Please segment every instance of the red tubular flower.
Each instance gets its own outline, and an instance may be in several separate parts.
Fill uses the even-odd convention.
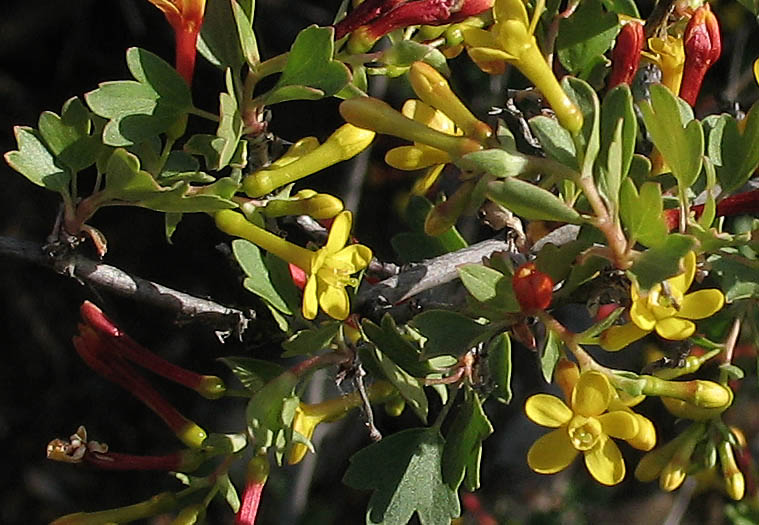
[[[719,26],[716,16],[712,12],[708,3],[696,9],[685,30],[684,38],[685,62],[679,96],[694,107],[704,76],[708,70],[721,54],[721,42]]]
[[[516,298],[519,303],[523,313],[529,313],[546,309],[550,304],[552,300],[553,282],[550,276],[538,270],[534,262],[528,262],[516,269],[512,279],[512,283]]]
[[[354,23],[353,18],[353,13],[336,26],[336,39],[350,32],[354,32],[350,45],[354,51],[360,52],[370,48],[379,38],[396,29],[403,28],[414,25],[443,25],[457,22],[485,11],[491,8],[494,0],[408,0],[404,1],[392,0],[386,0],[379,9],[378,2],[372,2],[373,12],[378,14],[373,18],[364,15],[365,19],[359,20],[357,15]],[[359,12],[361,5],[355,12]]]
[[[241,504],[235,520],[235,525],[253,525],[255,522],[262,492],[269,473],[269,462],[265,456],[256,456],[249,461],[246,476],[246,484],[243,492]]]
[[[79,325],[80,333],[72,339],[77,352],[87,365],[100,375],[117,384],[139,399],[162,419],[177,436],[181,440],[189,447],[194,448],[200,447],[206,436],[205,431],[193,422],[182,415],[164,398],[126,361],[116,352],[106,339],[102,337],[91,327],[87,325]]]
[[[335,39],[338,40],[347,34],[381,16],[407,0],[366,0],[354,9],[344,18],[334,25],[335,33]]]
[[[636,21],[632,21],[623,26],[617,38],[615,46],[612,52],[612,70],[607,87],[610,89],[620,84],[631,84],[637,71],[645,38],[643,24]]]
[[[288,267],[291,278],[296,287],[300,289],[300,290],[304,290],[308,279],[308,277],[305,271],[299,267],[289,262]]]
[[[216,399],[224,395],[226,388],[223,381],[216,376],[202,375],[185,369],[165,360],[139,344],[121,330],[96,305],[86,300],[80,307],[80,312],[84,321],[102,337],[108,340],[122,357],[167,379],[194,390],[204,397],[211,399]]]
[[[176,54],[176,69],[189,85],[191,85],[195,63],[197,39],[203,23],[206,0],[148,0],[163,12],[175,32]]]

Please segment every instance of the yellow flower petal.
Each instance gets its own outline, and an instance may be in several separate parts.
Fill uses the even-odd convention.
[[[571,444],[565,428],[559,428],[541,437],[530,447],[527,457],[527,461],[530,468],[536,472],[543,474],[554,474],[566,468],[574,459],[579,453]]]
[[[626,440],[631,446],[639,450],[648,451],[652,449],[656,444],[657,439],[655,427],[649,419],[639,414],[633,414],[637,419],[639,431],[633,438]]]
[[[613,326],[608,329],[602,334],[600,342],[601,346],[606,350],[611,351],[617,351],[625,347],[648,334],[651,331],[641,329],[634,323],[628,323],[621,326]]]
[[[753,67],[753,69],[756,82],[759,84],[759,59],[758,59],[754,62]]]
[[[605,485],[615,485],[622,481],[625,475],[625,466],[623,458],[617,444],[607,436],[605,439],[600,440],[597,446],[586,452],[584,457],[586,466],[591,475],[599,482]]]
[[[633,303],[630,309],[630,317],[633,323],[638,326],[641,330],[650,331],[654,329],[657,317],[654,314],[647,306],[647,296],[645,297],[641,297],[637,300],[633,299]],[[648,293],[656,293],[656,290],[651,289]]]
[[[694,279],[696,268],[696,255],[694,251],[689,252],[683,257],[682,262],[684,268],[684,272],[667,280],[671,288],[680,291],[683,295],[689,289]]]
[[[527,399],[525,406],[525,413],[530,420],[539,425],[553,428],[557,428],[566,423],[571,419],[573,414],[571,409],[561,400],[553,395],[545,394],[536,394]]]
[[[595,371],[590,371],[582,373],[572,393],[571,405],[574,412],[586,417],[594,417],[600,415],[606,410],[613,395],[613,390],[606,376],[599,372]]]
[[[350,312],[350,305],[348,295],[345,289],[341,287],[326,286],[319,296],[319,303],[322,309],[331,317],[338,320],[343,320],[347,318]]]
[[[491,31],[487,31],[479,28],[472,27],[462,28],[462,34],[464,41],[468,46],[473,47],[493,48],[494,49],[499,48],[498,43]]]
[[[431,168],[421,177],[415,182],[410,192],[411,195],[425,195],[430,188],[435,184],[445,166],[444,163]]]
[[[685,295],[682,301],[681,307],[677,315],[679,317],[689,319],[701,319],[709,317],[721,309],[724,304],[724,295],[719,289],[704,289]]]
[[[682,340],[687,338],[693,334],[695,330],[695,324],[688,320],[675,317],[668,318],[659,320],[656,324],[656,333],[663,338],[670,340]]]
[[[436,109],[422,101],[417,99],[410,99],[406,101],[402,107],[401,113],[405,116],[423,124],[431,128],[448,134],[455,135],[455,126],[452,120],[444,113]]]
[[[638,422],[634,414],[624,411],[614,411],[600,415],[597,419],[601,424],[604,433],[612,437],[626,440],[634,437],[638,434],[639,430]]]
[[[479,64],[487,64],[495,62],[507,62],[516,59],[516,57],[502,50],[486,47],[474,47],[467,50],[470,57],[478,66],[483,67]]]
[[[344,247],[349,238],[352,222],[352,216],[351,212],[346,210],[337,215],[331,227],[325,248],[327,253],[336,253]]]
[[[317,283],[317,278],[315,274],[312,274],[308,280],[304,290],[302,308],[302,314],[305,319],[314,319],[318,312]]]
[[[349,267],[349,271],[351,274],[359,271],[367,267],[372,258],[372,251],[367,246],[359,244],[353,244],[342,249],[330,257],[331,261],[335,261],[339,266],[344,265]]]
[[[525,5],[522,0],[497,0],[493,8],[496,21],[500,22],[506,20],[515,20],[526,26],[530,25]]]

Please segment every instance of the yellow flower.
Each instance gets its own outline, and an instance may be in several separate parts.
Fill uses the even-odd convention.
[[[358,244],[345,246],[350,234],[352,216],[349,211],[342,211],[334,220],[326,245],[314,252],[289,242],[274,234],[249,222],[241,213],[230,210],[223,210],[216,213],[214,217],[217,228],[228,234],[246,239],[282,259],[304,270],[309,276],[304,292],[302,314],[307,319],[315,319],[319,306],[330,316],[341,321],[347,318],[350,312],[350,306],[346,286],[358,286],[359,280],[350,276],[367,267],[372,257],[372,252],[368,247]]]
[[[679,94],[683,73],[685,58],[684,48],[682,36],[676,37],[668,34],[665,38],[652,37],[648,41],[648,46],[651,52],[642,52],[643,55],[660,68],[662,74],[661,83],[667,87],[675,95]]]
[[[473,27],[461,29],[471,59],[486,72],[494,74],[503,72],[503,68],[498,64],[505,62],[515,66],[540,90],[555,112],[560,124],[573,133],[577,133],[583,126],[583,117],[578,107],[573,103],[562,89],[538,46],[534,33],[538,18],[542,11],[542,4],[537,8],[532,22],[529,21],[526,9],[522,0],[496,0],[494,7],[495,22],[489,31]]]
[[[695,324],[691,321],[709,317],[721,309],[724,304],[724,294],[718,289],[701,290],[685,295],[694,280],[696,265],[696,254],[690,251],[683,259],[685,271],[680,274],[652,287],[646,294],[642,295],[637,284],[633,283],[631,289],[632,305],[630,309],[630,317],[632,322],[625,325],[611,327],[601,336],[601,346],[607,350],[615,351],[623,348],[654,330],[662,338],[672,340],[681,340],[689,337],[695,332]]]
[[[531,469],[539,473],[550,474],[564,470],[581,451],[584,456],[586,466],[593,477],[602,484],[614,485],[620,482],[625,474],[625,464],[619,448],[611,438],[625,439],[632,444],[639,435],[641,429],[636,415],[626,410],[608,410],[616,394],[605,375],[596,371],[586,371],[580,375],[571,391],[570,406],[554,396],[546,394],[533,395],[526,402],[525,411],[529,419],[540,425],[557,429],[539,438],[528,451],[527,461]]]
[[[353,215],[348,211],[343,211],[334,220],[326,245],[317,251],[312,258],[309,277],[304,292],[302,313],[305,318],[312,319],[316,317],[319,305],[329,316],[343,321],[350,313],[349,297],[344,287],[349,286],[357,287],[359,280],[351,276],[367,267],[372,257],[372,252],[368,247],[358,244],[344,246],[349,239]]]

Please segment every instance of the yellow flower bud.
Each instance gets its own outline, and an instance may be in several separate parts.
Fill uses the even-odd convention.
[[[268,217],[277,217],[293,215],[308,215],[316,219],[326,219],[334,217],[343,210],[343,204],[341,200],[329,194],[319,194],[311,190],[303,190],[295,195],[290,199],[284,199],[270,200],[262,210],[263,214]]]
[[[246,194],[251,197],[260,197],[278,188],[324,169],[334,164],[351,158],[365,149],[373,140],[375,133],[349,124],[345,124],[336,130],[323,144],[308,152],[286,165],[261,170],[246,177],[242,185]]]
[[[206,431],[196,424],[190,421],[185,427],[176,432],[176,435],[184,444],[190,448],[200,448],[207,437]]]
[[[476,118],[452,91],[447,80],[433,67],[423,62],[417,61],[410,67],[409,76],[412,87],[421,100],[449,116],[459,128],[463,130],[464,134],[480,141],[484,141],[492,137],[493,132],[490,126]]]
[[[718,448],[719,457],[725,483],[725,488],[727,493],[732,499],[737,500],[742,499],[745,493],[745,480],[743,475],[736,464],[732,445],[726,440],[719,443]]]
[[[425,144],[446,152],[453,157],[459,157],[468,153],[481,150],[483,146],[476,141],[465,137],[452,136],[433,129],[402,114],[383,101],[370,97],[356,97],[342,102],[339,111],[345,120],[355,125],[373,130],[380,133],[396,136],[410,141]]]

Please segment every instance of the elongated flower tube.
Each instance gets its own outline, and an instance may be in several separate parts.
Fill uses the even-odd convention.
[[[77,431],[68,440],[54,439],[47,445],[47,458],[56,461],[71,463],[85,463],[104,470],[149,470],[190,472],[196,469],[202,462],[205,456],[201,450],[195,449],[187,449],[164,455],[156,456],[135,455],[111,452],[106,444],[87,439],[87,433],[84,426],[80,426]]]
[[[334,217],[343,210],[343,204],[341,200],[331,195],[318,193],[312,190],[301,190],[289,199],[279,199],[268,201],[266,205],[260,211],[267,217],[275,218],[277,217],[297,215],[308,215],[316,219],[329,219]]]
[[[706,3],[697,9],[694,13],[685,29],[684,38],[685,61],[683,69],[683,77],[679,95],[692,106],[694,106],[700,90],[706,72],[719,57],[721,53],[721,39],[719,25],[716,17],[711,10],[710,5]]]
[[[326,245],[315,252],[293,244],[249,222],[242,214],[229,210],[223,210],[215,214],[215,221],[218,228],[225,233],[246,239],[278,257],[303,269],[309,276],[304,292],[302,314],[306,319],[315,319],[320,306],[327,314],[336,319],[343,320],[350,314],[349,298],[345,286],[358,286],[358,279],[350,276],[367,267],[372,257],[372,251],[364,245],[357,244],[345,246],[349,238],[353,215],[347,211],[341,212],[333,222]]]
[[[391,135],[411,141],[427,145],[447,153],[454,158],[476,151],[482,150],[483,146],[479,142],[467,137],[456,137],[433,129],[402,114],[383,101],[372,97],[356,97],[342,102],[339,110],[344,119],[354,125],[374,130],[379,133]]]
[[[242,188],[249,197],[260,197],[278,188],[324,169],[339,162],[350,159],[368,147],[376,133],[350,124],[345,124],[339,128],[321,145],[286,163],[275,164],[270,167],[249,175],[243,180]]]
[[[78,354],[93,370],[105,378],[117,384],[139,399],[162,419],[182,442],[190,448],[199,448],[207,436],[205,431],[196,424],[182,415],[167,401],[127,362],[114,351],[109,342],[98,334],[94,329],[87,325],[79,325],[80,333],[72,339]]]
[[[504,62],[514,65],[539,89],[554,111],[561,125],[571,132],[576,134],[583,126],[583,117],[581,111],[564,92],[540,50],[533,32],[536,22],[530,23],[524,3],[520,0],[496,0],[494,6],[495,23],[489,31],[473,28],[462,29],[470,58],[487,72],[493,72],[493,63]],[[537,18],[542,14],[536,12],[533,16]]]
[[[740,500],[744,497],[745,491],[745,479],[736,462],[733,447],[728,440],[723,440],[718,444],[717,449],[719,455],[721,468],[725,482],[725,489],[728,495],[734,500]]]
[[[421,100],[434,108],[443,112],[462,130],[464,134],[481,142],[490,138],[494,134],[490,126],[476,118],[457,96],[453,93],[447,80],[433,67],[423,62],[418,61],[411,65],[409,76],[413,90]]]
[[[636,282],[631,287],[632,305],[630,311],[631,322],[621,326],[612,326],[601,335],[601,346],[606,350],[617,351],[655,330],[658,335],[668,340],[681,340],[691,336],[695,331],[695,324],[691,321],[709,317],[721,309],[724,304],[724,295],[719,289],[706,289],[686,294],[694,279],[696,268],[696,256],[694,252],[690,252],[683,258],[684,272],[652,287],[646,294],[642,294]]]
[[[638,419],[626,410],[607,411],[615,393],[606,376],[596,371],[586,371],[579,376],[573,387],[569,406],[554,396],[546,394],[537,394],[529,397],[525,405],[525,411],[529,419],[540,425],[556,429],[537,440],[528,451],[527,461],[531,469],[539,473],[550,474],[558,472],[567,467],[579,453],[583,453],[586,466],[593,477],[602,484],[615,485],[625,477],[625,465],[621,453],[612,438],[631,440],[638,436],[639,430]]]
[[[203,23],[206,0],[148,0],[163,12],[175,32],[176,54],[176,69],[189,85],[191,85],[195,64],[197,39]]]
[[[262,492],[269,475],[270,467],[269,462],[265,455],[259,455],[251,459],[247,465],[246,474],[246,482],[241,501],[240,507],[236,515],[234,525],[253,525],[255,522],[260,503]]]
[[[224,382],[217,376],[199,374],[180,367],[158,356],[132,339],[117,326],[95,305],[89,301],[85,301],[80,308],[82,319],[102,337],[108,340],[116,351],[124,358],[163,377],[193,390],[208,399],[217,399],[223,396],[226,390]]]
[[[630,21],[623,26],[617,37],[615,46],[612,52],[612,71],[607,84],[608,90],[620,84],[624,84],[631,85],[638,68],[641,56],[642,49],[645,39],[643,24],[637,21]]]
[[[164,513],[172,511],[179,505],[179,501],[174,493],[168,492],[162,492],[144,501],[132,505],[106,510],[86,513],[80,512],[63,516],[53,521],[50,525],[99,525],[113,523],[128,523],[133,521],[142,520]]]
[[[341,418],[353,409],[362,406],[363,401],[358,391],[347,395],[315,404],[300,403],[296,410],[292,425],[292,429],[308,440],[312,438],[315,428],[321,423],[334,421]],[[383,381],[378,381],[367,387],[367,396],[371,402],[380,403],[397,399],[398,393],[390,383]],[[292,465],[300,462],[308,451],[308,446],[294,441],[287,455],[288,464]]]

